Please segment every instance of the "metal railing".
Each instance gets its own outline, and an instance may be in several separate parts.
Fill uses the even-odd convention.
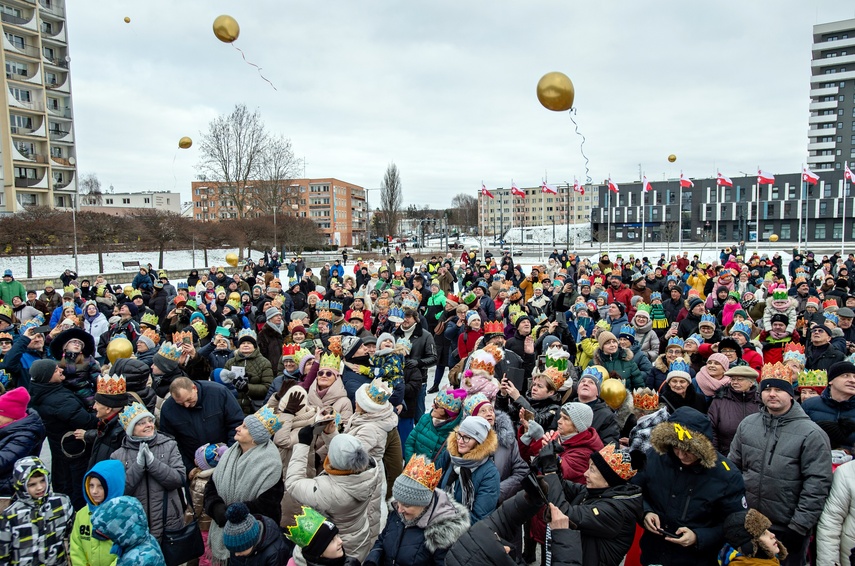
[[[53,129],[49,129],[49,135],[50,139],[55,140],[62,138],[66,136],[70,133],[69,131],[65,131]]]
[[[50,3],[46,4],[44,1],[40,1],[39,4],[40,8],[52,14],[60,16],[64,16],[65,14],[64,9],[58,6],[54,5],[50,5]]]
[[[3,22],[21,26],[26,24],[30,22],[32,18],[27,19],[3,12],[4,13],[0,13],[0,18]]]
[[[43,179],[26,178],[16,177],[15,180],[15,187],[32,187],[40,183]]]

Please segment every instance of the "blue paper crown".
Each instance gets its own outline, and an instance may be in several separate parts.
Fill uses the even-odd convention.
[[[717,321],[716,320],[715,316],[710,314],[705,314],[700,317],[700,322],[704,322],[711,323],[715,325]]]
[[[340,329],[339,334],[343,336],[347,335],[348,336],[356,336],[357,332],[354,326],[346,323],[342,325]]]
[[[652,293],[651,294],[651,301],[654,300],[661,300],[662,296],[660,292],[654,292]]]
[[[398,338],[395,345],[402,346],[408,350],[408,351],[412,349],[412,342],[406,338]]]
[[[735,333],[743,333],[746,337],[750,337],[751,333],[751,328],[748,324],[741,322],[737,322],[732,325],[730,333],[732,335]]]
[[[387,402],[393,392],[388,385],[381,379],[377,378],[372,381],[369,385],[366,392],[367,396],[374,402],[379,405],[382,405]]]
[[[161,344],[158,350],[157,355],[169,360],[178,361],[182,354],[180,344],[175,344],[168,341]],[[124,337],[122,334],[120,337]]]
[[[253,340],[257,340],[257,334],[253,330],[249,329],[243,329],[238,332],[237,336],[237,340],[240,341],[244,337],[249,337],[253,339]]]
[[[388,316],[389,318],[394,317],[402,319],[404,318],[404,312],[401,308],[397,307],[393,307],[389,309]]]
[[[679,346],[680,348],[684,348],[685,344],[683,340],[681,338],[677,337],[673,337],[671,338],[670,338],[667,344],[666,349],[669,347],[674,346]]]
[[[686,341],[690,340],[695,342],[699,345],[703,344],[704,340],[702,336],[698,333],[694,333],[687,338]]]
[[[834,323],[835,325],[839,325],[839,319],[838,315],[834,313],[828,312],[829,313],[824,313],[824,315],[825,319],[830,321]]]
[[[632,336],[633,338],[636,336],[636,332],[634,328],[631,326],[627,325],[623,325],[620,330],[619,332],[619,336]]]
[[[252,415],[258,419],[272,437],[282,426],[282,423],[274,412],[270,406],[265,405],[255,413]]]
[[[402,307],[405,309],[409,308],[410,309],[417,310],[419,307],[419,302],[413,299],[405,299],[402,303]]]
[[[334,301],[330,300],[328,306],[329,310],[334,311],[339,311],[339,312],[343,311],[343,303],[338,301]]]
[[[686,361],[680,358],[678,358],[671,363],[669,367],[669,373],[674,372],[682,372],[690,376],[690,367]]]
[[[318,302],[316,306],[316,311],[326,310],[330,310],[330,302],[325,300],[318,301]]]
[[[587,376],[595,379],[596,381],[601,382],[609,376],[603,374],[602,371],[593,366],[589,366],[581,373],[580,379]]]

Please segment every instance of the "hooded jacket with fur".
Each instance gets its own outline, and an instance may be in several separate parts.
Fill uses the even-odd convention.
[[[498,447],[498,440],[495,430],[490,430],[484,442],[480,443],[469,452],[462,456],[458,451],[457,442],[458,431],[451,431],[446,443],[446,449],[440,456],[436,463],[436,467],[443,469],[443,475],[439,485],[441,489],[450,490],[453,483],[453,497],[458,503],[463,503],[462,475],[463,470],[456,470],[450,457],[461,457],[466,460],[475,461],[486,460],[476,468],[468,470],[471,474],[471,481],[474,493],[474,499],[469,510],[470,519],[474,523],[492,513],[498,505],[501,481],[497,467],[491,458],[495,453]]]

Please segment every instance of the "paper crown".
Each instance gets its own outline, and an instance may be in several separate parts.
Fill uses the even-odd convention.
[[[442,476],[442,468],[436,469],[435,464],[422,455],[413,455],[408,462],[401,474],[414,480],[429,490],[434,490],[437,486]]]
[[[126,429],[129,423],[137,419],[143,413],[150,413],[146,407],[146,406],[138,402],[134,402],[126,407],[119,415],[119,419],[122,429]]]
[[[610,468],[622,479],[627,481],[637,474],[637,470],[633,469],[631,463],[630,450],[616,449],[614,443],[610,443],[599,451],[599,455],[603,458]]]
[[[822,302],[822,304],[823,310],[832,309],[836,310],[838,308],[838,304],[836,300],[834,299],[828,299]]]
[[[139,323],[148,325],[152,327],[157,327],[159,322],[158,316],[152,312],[147,312],[143,314]]]
[[[606,372],[604,372],[602,366],[589,366],[585,368],[580,376],[580,380],[587,376],[591,377],[600,383],[609,378],[609,374]]]
[[[410,290],[410,294],[415,301],[419,303],[420,303],[423,297],[421,292],[420,292],[416,290],[412,290],[411,292]]]
[[[328,350],[333,354],[337,356],[342,357],[343,354],[342,349],[342,336],[340,335],[329,336],[328,343]]]
[[[231,308],[236,311],[240,311],[241,307],[240,303],[239,298],[237,299],[231,299],[225,304]]]
[[[495,366],[503,359],[503,354],[499,348],[492,344],[477,351],[472,354],[469,368],[472,372],[479,371],[483,372],[492,377]]]
[[[317,321],[324,321],[329,323],[333,323],[334,316],[331,311],[326,309],[322,309],[317,312]]]
[[[826,321],[830,321],[835,324],[835,326],[839,325],[839,319],[838,315],[832,312],[827,312],[823,314]]]
[[[648,304],[644,303],[640,303],[635,307],[637,308],[637,312],[645,312],[649,315],[650,314],[652,310],[652,306]],[[660,297],[661,299],[661,294]]]
[[[11,320],[11,319],[13,315],[13,311],[12,307],[8,304],[2,304],[4,305],[0,305],[0,316],[3,316]]]
[[[627,325],[623,325],[620,329],[619,333],[619,337],[622,336],[630,336],[634,338],[636,336],[636,332],[634,328],[631,326]]]
[[[175,343],[167,341],[162,344],[158,350],[157,355],[165,359],[178,362],[181,357],[182,353],[180,346],[180,343]]]
[[[489,321],[484,323],[483,328],[483,332],[485,336],[496,335],[504,335],[504,327],[501,321]]]
[[[684,348],[685,344],[685,342],[680,338],[675,336],[675,337],[670,338],[667,344],[666,349],[672,347],[678,347],[682,349]]]
[[[643,411],[651,411],[659,409],[659,395],[653,390],[647,387],[636,389],[633,393],[633,406]]]
[[[537,377],[543,377],[548,383],[552,385],[554,390],[557,391],[563,386],[566,380],[565,373],[557,368],[553,367],[546,367]]]
[[[704,343],[704,339],[703,338],[700,334],[696,333],[695,333],[691,335],[686,339],[686,342],[690,341],[690,340],[695,342],[699,346]]]
[[[446,301],[452,303],[456,305],[460,303],[460,299],[457,295],[451,294],[447,294],[446,297]]]
[[[174,332],[172,335],[172,340],[174,344],[181,344],[184,340],[186,338],[193,342],[193,337],[192,332],[188,331],[184,331]]]
[[[329,301],[327,300],[320,300],[316,305],[316,309],[321,310],[329,310]]]
[[[809,370],[800,372],[798,376],[798,387],[814,387],[823,388],[828,386],[828,378],[826,370]]]
[[[375,378],[368,386],[365,393],[371,401],[379,405],[382,405],[386,403],[392,394],[392,390],[388,384],[381,378]]]
[[[142,335],[148,338],[156,345],[158,345],[161,339],[159,333],[155,330],[151,328],[147,328],[142,331]]]
[[[13,339],[12,335],[10,333],[6,332],[0,332],[0,340],[7,340],[12,341]]]
[[[538,282],[536,282],[532,284],[533,291],[538,289],[542,290],[543,288],[543,287],[542,283]]]
[[[508,290],[508,298],[511,300],[517,300],[521,298],[522,294],[520,290],[516,287],[511,286]]]
[[[123,375],[111,375],[107,376],[99,376],[97,382],[97,393],[103,395],[122,395],[127,393],[126,385],[126,381]]]
[[[323,354],[319,362],[319,369],[327,369],[335,371],[340,373],[341,363],[340,357],[334,354]]]
[[[786,290],[779,287],[772,292],[772,297],[774,301],[783,301],[788,300],[788,295]]]
[[[562,349],[558,349],[550,348],[547,352],[544,362],[545,367],[553,367],[563,372],[566,372],[568,366],[569,352]]]
[[[189,326],[195,330],[199,340],[203,340],[207,337],[209,332],[207,326],[204,322],[199,320],[194,320]]]
[[[262,426],[266,429],[270,436],[272,436],[282,427],[282,423],[274,412],[270,406],[265,405],[252,415],[262,424]]]
[[[781,362],[777,362],[773,364],[765,364],[762,369],[761,377],[761,381],[767,379],[777,379],[786,381],[792,383],[792,373],[788,367]]]
[[[386,317],[393,322],[402,322],[404,317],[404,312],[401,308],[397,307],[391,307]]]
[[[471,305],[477,298],[474,292],[470,290],[462,296],[462,300],[464,304]]]
[[[396,347],[400,347],[406,349],[409,353],[412,349],[412,342],[408,339],[403,337],[396,340]]]
[[[700,320],[699,325],[704,324],[712,324],[714,327],[716,324],[716,319],[714,315],[709,314],[705,314],[701,316]]]
[[[285,536],[301,548],[308,546],[316,534],[324,524],[327,524],[328,528],[332,529],[334,525],[319,513],[310,507],[302,506],[302,512],[294,517],[294,524],[286,527]]]
[[[311,355],[311,353],[308,349],[304,348],[299,348],[293,355],[293,359],[295,363],[299,366],[302,360]]]
[[[804,347],[799,344],[792,342],[790,342],[784,350],[783,361],[785,363],[792,360],[797,362],[803,366],[806,364],[806,356],[804,352]]]
[[[668,374],[677,372],[679,376],[680,375],[684,374],[687,376],[691,376],[690,367],[686,361],[681,358],[677,358],[670,364]]]
[[[402,302],[402,309],[408,309],[417,310],[419,307],[419,301],[412,299],[404,299]]]
[[[750,339],[752,331],[752,327],[748,323],[742,322],[735,322],[731,327],[730,334],[739,333],[743,334],[747,339]]]
[[[357,332],[356,328],[353,325],[345,323],[340,327],[339,334],[343,336],[356,336]]]
[[[333,300],[329,301],[328,306],[329,310],[340,313],[343,311],[343,303],[338,301],[331,301]]]
[[[300,349],[300,345],[291,343],[283,344],[282,351],[282,356],[285,358],[293,359],[294,354]]]
[[[294,320],[289,323],[288,328],[289,333],[293,333],[294,329],[299,327],[300,328],[304,328],[303,326],[303,322],[300,320]]]

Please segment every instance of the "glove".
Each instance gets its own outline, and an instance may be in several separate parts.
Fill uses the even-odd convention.
[[[529,426],[527,432],[521,435],[520,440],[526,445],[530,445],[532,441],[536,441],[544,436],[545,432],[543,428],[540,424],[533,420],[529,421]]]
[[[314,436],[314,427],[311,425],[307,425],[299,430],[298,435],[298,442],[307,446],[311,446]]]
[[[226,512],[227,507],[224,502],[218,502],[211,507],[210,512],[211,517],[221,528],[224,527],[227,521]]]
[[[418,368],[418,360],[412,359],[408,359],[405,364],[405,368],[410,369],[414,369]]]
[[[560,461],[558,454],[563,451],[563,447],[556,447],[555,442],[551,442],[544,445],[536,459],[536,464],[543,474],[552,473],[557,473]]]
[[[155,459],[154,455],[151,452],[147,443],[145,442],[141,442],[137,458],[137,464],[144,467],[148,468],[154,463]]]
[[[222,369],[220,373],[220,378],[222,382],[226,384],[228,383],[232,383],[236,376],[236,375],[232,370]]]
[[[282,412],[294,415],[302,408],[302,396],[296,392],[292,392],[288,397],[286,404]]]
[[[233,384],[238,391],[244,391],[248,389],[248,382],[245,376],[236,376],[233,381]]]
[[[542,505],[547,502],[548,485],[543,478],[538,478],[533,471],[530,471],[522,482],[522,487],[525,493],[525,497],[529,502]]]

